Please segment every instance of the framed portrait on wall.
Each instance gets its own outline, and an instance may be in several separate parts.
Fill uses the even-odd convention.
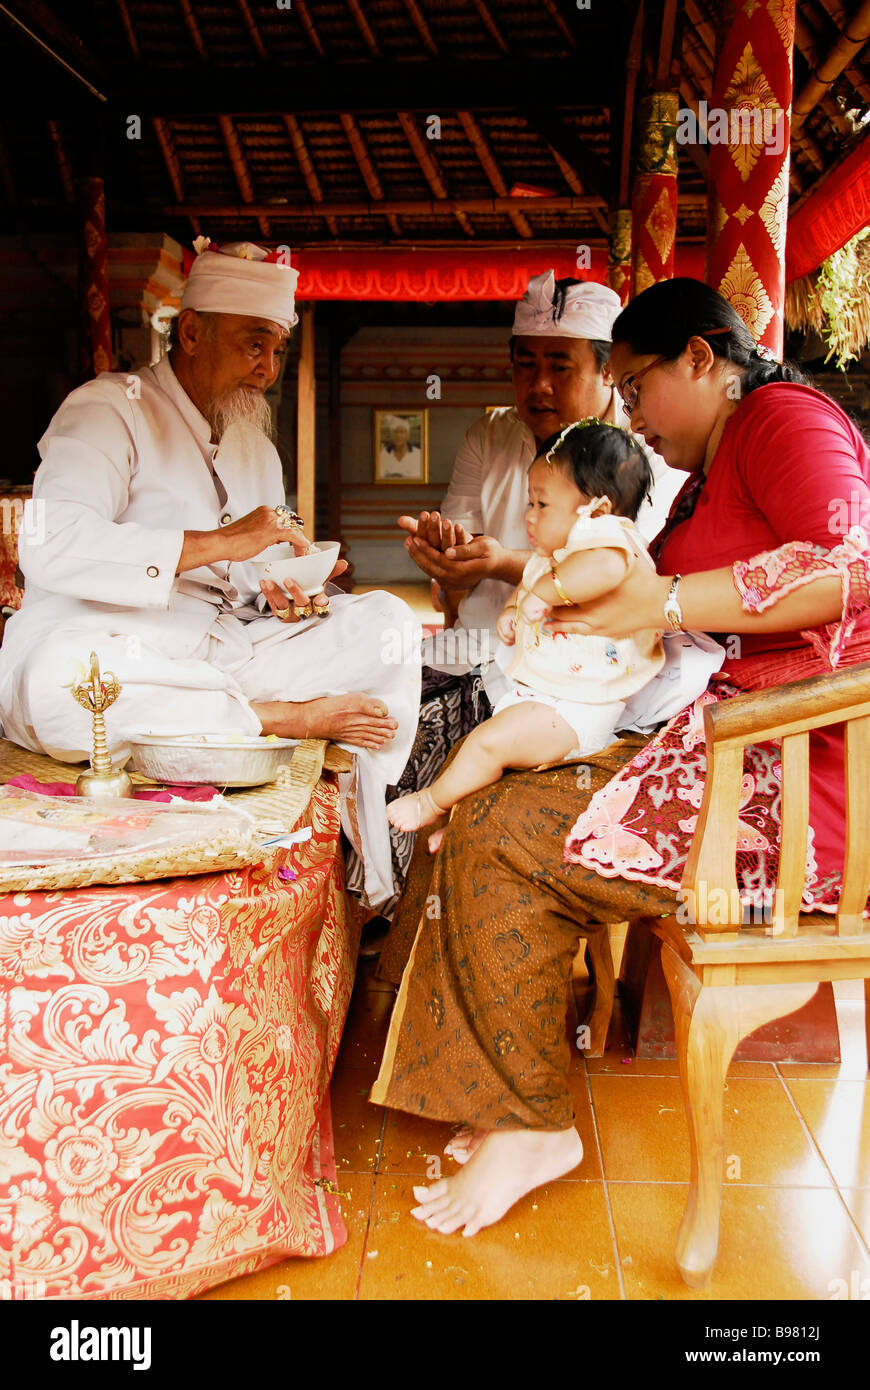
[[[393,484],[424,483],[428,480],[428,409],[394,410],[377,410],[373,410],[373,477],[375,483]]]

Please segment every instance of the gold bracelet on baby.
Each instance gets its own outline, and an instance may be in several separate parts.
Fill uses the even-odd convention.
[[[573,601],[565,591],[558,577],[556,562],[551,562],[550,575],[554,588],[565,605],[572,605]]]

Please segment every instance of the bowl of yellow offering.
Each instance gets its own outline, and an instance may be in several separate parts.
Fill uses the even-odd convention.
[[[292,545],[277,545],[272,547],[259,558],[252,561],[260,580],[268,580],[283,586],[288,579],[297,584],[309,598],[320,593],[339,557],[340,541],[318,543],[315,549],[304,555],[295,555]]]
[[[237,787],[261,785],[275,780],[281,767],[290,762],[298,740],[266,736],[220,733],[176,736],[143,732],[130,735],[131,756],[129,767],[156,781],[172,785],[211,785],[219,787]]]

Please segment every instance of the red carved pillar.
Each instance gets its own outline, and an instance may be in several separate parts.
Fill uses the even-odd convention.
[[[645,97],[640,104],[637,137],[637,149],[632,197],[632,297],[660,280],[673,278],[677,214],[677,163],[676,134],[679,97],[676,92],[657,92]]]
[[[785,289],[785,249],[788,195],[790,119],[792,95],[792,59],[795,25],[795,0],[724,0],[717,62],[707,123],[710,152],[708,175],[709,193],[706,280],[737,308],[755,338],[781,358],[783,348],[783,312]]]
[[[85,178],[82,183],[82,241],[81,282],[87,351],[86,367],[94,375],[111,369],[111,335],[108,270],[108,247],[106,230],[104,185],[102,178]]]
[[[629,208],[621,208],[611,213],[605,283],[619,295],[623,306],[628,302],[631,285],[632,257],[632,214]]]

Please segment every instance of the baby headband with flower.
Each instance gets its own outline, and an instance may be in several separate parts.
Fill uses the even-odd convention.
[[[568,435],[574,430],[596,425],[602,425],[630,434],[630,430],[621,425],[602,420],[595,416],[587,416],[564,427],[551,447],[544,456],[545,460],[550,463],[555,462],[553,457],[563,445]]]

